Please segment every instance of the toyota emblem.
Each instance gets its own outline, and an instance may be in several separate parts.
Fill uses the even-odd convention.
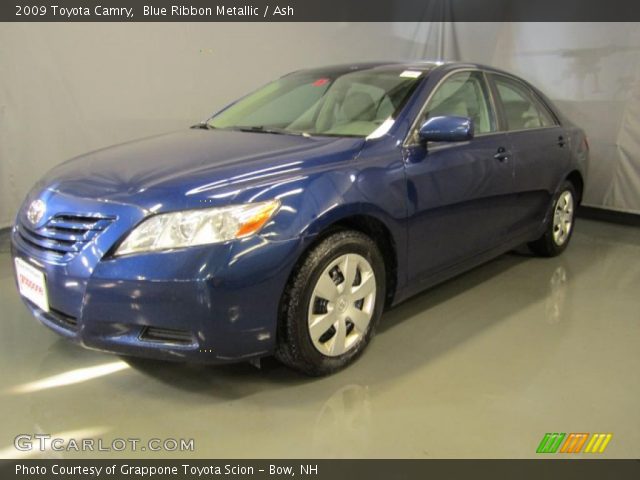
[[[30,205],[27,212],[27,217],[31,224],[35,225],[41,220],[44,215],[46,207],[45,203],[40,199],[35,199]]]

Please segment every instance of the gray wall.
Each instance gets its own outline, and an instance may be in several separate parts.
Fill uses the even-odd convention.
[[[572,117],[587,129],[593,150],[586,204],[640,213],[640,30],[637,24],[531,24],[435,23],[210,24],[202,23],[130,24],[56,24],[0,23],[0,227],[9,225],[27,190],[46,170],[72,156],[125,140],[181,128],[197,122],[236,97],[288,71],[322,64],[369,60],[443,57],[488,63],[522,74],[546,91]]]

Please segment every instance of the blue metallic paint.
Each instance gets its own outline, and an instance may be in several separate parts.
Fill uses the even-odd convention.
[[[467,141],[472,139],[474,135],[474,129],[473,122],[468,117],[452,116],[440,116],[430,118],[420,127],[419,132],[420,139],[425,142],[431,141],[438,142],[454,142]]]
[[[388,231],[393,245],[396,267],[395,303],[433,284],[540,235],[551,197],[564,179],[573,171],[584,172],[583,132],[561,117],[562,127],[517,133],[499,132],[464,142],[403,146],[414,119],[430,93],[446,75],[459,69],[492,69],[474,65],[444,64],[429,71],[388,132],[379,139],[315,137],[192,129],[123,144],[84,155],[60,165],[47,174],[28,195],[16,219],[12,237],[12,253],[45,272],[51,308],[77,319],[77,330],[71,330],[27,301],[28,306],[47,327],[87,347],[133,355],[201,362],[234,361],[271,354],[275,346],[279,302],[286,283],[300,257],[327,227],[353,217],[374,219]],[[257,236],[222,244],[114,257],[113,251],[128,232],[149,215],[185,209],[219,206],[279,198],[283,206]],[[38,197],[48,205],[42,223],[58,212],[113,216],[114,221],[70,260],[64,261],[30,247],[18,234],[29,204]],[[140,340],[143,326],[190,330],[194,337],[191,345],[167,345]],[[493,153],[504,146],[510,157],[506,162],[496,161]],[[558,135],[568,140],[564,147],[557,144]]]

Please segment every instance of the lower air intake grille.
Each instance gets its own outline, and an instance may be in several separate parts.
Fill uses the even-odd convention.
[[[76,330],[78,326],[77,323],[77,318],[68,315],[60,311],[51,308],[49,312],[45,313],[45,317],[51,321],[61,326],[70,330]]]
[[[185,345],[189,345],[193,343],[193,337],[189,331],[152,327],[145,327],[140,335],[140,339],[145,341],[167,343]]]

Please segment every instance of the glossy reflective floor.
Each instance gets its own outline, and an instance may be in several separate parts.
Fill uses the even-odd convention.
[[[14,451],[12,438],[19,433],[46,433],[63,438],[102,437],[107,445],[113,438],[194,438],[195,453],[125,452],[128,457],[182,456],[235,458],[248,457],[533,457],[544,432],[606,432],[614,435],[603,457],[640,457],[640,228],[580,220],[569,250],[557,259],[540,259],[513,252],[427,292],[388,312],[371,347],[356,365],[334,376],[317,380],[302,378],[269,360],[260,371],[251,366],[199,367],[128,359],[84,350],[61,339],[32,319],[15,291],[7,245],[0,247],[0,332],[2,429],[0,435],[0,456],[35,456]],[[78,456],[74,453],[45,451],[36,455],[49,457]],[[113,452],[86,455],[101,458],[123,455]]]

